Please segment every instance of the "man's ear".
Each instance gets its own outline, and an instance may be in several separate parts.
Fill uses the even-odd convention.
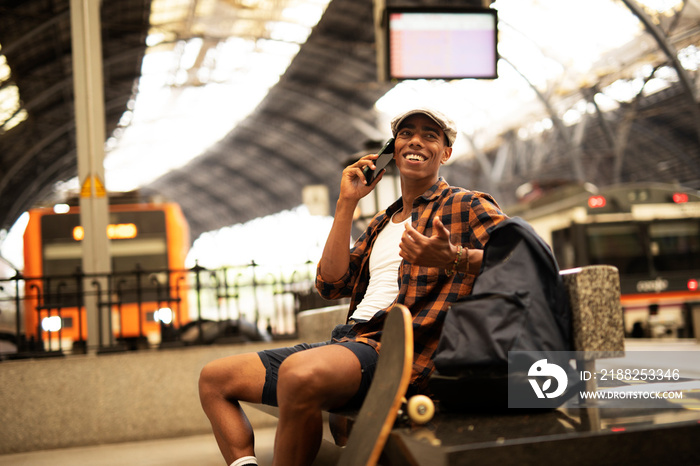
[[[442,164],[446,163],[450,158],[452,153],[452,147],[445,147],[441,161]]]

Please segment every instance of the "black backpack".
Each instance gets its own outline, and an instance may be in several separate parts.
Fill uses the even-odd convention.
[[[481,271],[475,282],[472,294],[454,303],[448,312],[434,358],[436,371],[431,378],[430,389],[445,404],[458,408],[474,408],[470,400],[476,395],[480,407],[506,407],[508,351],[571,351],[571,318],[567,294],[555,259],[549,247],[524,220],[515,216],[500,223],[494,228],[485,247]]]

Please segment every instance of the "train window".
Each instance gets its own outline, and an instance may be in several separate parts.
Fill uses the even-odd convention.
[[[166,228],[165,214],[161,211],[120,211],[110,213],[110,224],[133,224],[138,232],[136,238],[122,239],[112,239],[110,248],[112,257],[112,270],[117,276],[113,285],[119,294],[123,302],[136,302],[140,299],[145,300],[167,299],[167,290],[163,290],[163,283],[156,284],[147,273],[141,276],[139,285],[135,273],[136,266],[145,271],[160,271],[168,268]],[[45,306],[78,306],[78,280],[72,276],[82,265],[82,245],[73,237],[73,230],[80,222],[79,214],[63,214],[42,216],[43,258],[44,294]]]
[[[73,318],[71,317],[63,317],[62,320],[62,328],[73,328]]]
[[[649,225],[649,232],[652,258],[654,266],[657,271],[667,271],[696,270],[700,268],[700,221],[693,219],[653,223]]]
[[[41,231],[43,251],[43,274],[44,278],[43,299],[45,307],[64,307],[77,305],[78,279],[71,276],[82,266],[81,254],[82,250],[80,244],[73,240],[72,235],[73,228],[79,223],[79,216],[75,214],[63,214],[61,215],[46,215],[41,217]]]
[[[606,264],[615,266],[622,274],[649,273],[649,265],[640,228],[635,224],[606,224],[604,225],[588,225],[587,230],[587,237],[589,260],[590,264]]]

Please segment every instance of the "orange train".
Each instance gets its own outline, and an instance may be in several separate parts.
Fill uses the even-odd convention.
[[[112,334],[116,340],[127,342],[148,341],[154,343],[160,340],[162,323],[179,327],[189,322],[185,260],[189,246],[189,227],[179,206],[173,203],[110,204],[108,232],[112,270],[107,292],[102,290],[102,301],[109,301]],[[80,224],[79,207],[69,207],[65,213],[56,213],[53,208],[37,208],[29,211],[29,220],[24,234],[25,328],[27,338],[41,338],[46,349],[66,349],[87,339],[87,325],[82,288],[85,294],[96,294],[97,288],[78,274],[82,264],[82,246],[83,230]]]

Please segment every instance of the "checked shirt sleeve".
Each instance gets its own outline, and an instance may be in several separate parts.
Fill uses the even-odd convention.
[[[367,229],[358,239],[350,250],[350,260],[347,272],[341,279],[335,282],[329,282],[324,280],[320,272],[320,266],[317,267],[316,282],[316,287],[320,295],[326,299],[336,299],[353,296],[353,301],[359,301],[364,294],[369,279],[367,267],[363,267],[366,261],[368,261],[373,237],[376,236],[378,229],[387,216],[384,213],[380,212],[370,223]]]
[[[324,280],[320,272],[320,267],[317,267],[316,282],[316,287],[320,295],[325,299],[337,299],[351,296],[357,279],[363,255],[351,253],[350,260],[350,265],[347,272],[340,280],[333,282],[329,282]]]

